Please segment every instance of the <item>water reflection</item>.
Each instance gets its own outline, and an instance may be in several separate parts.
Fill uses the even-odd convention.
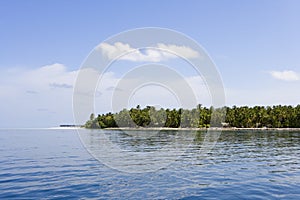
[[[136,131],[133,130],[124,132],[120,130],[85,130],[79,134],[84,145],[91,154],[98,160],[109,167],[122,171],[132,173],[141,173],[153,171],[164,168],[176,160],[182,155],[193,141],[194,140],[196,131],[154,131],[150,130]]]
[[[300,143],[300,137],[298,132],[286,132],[282,131],[278,132],[264,131],[223,131],[223,133],[218,132],[210,133],[210,137],[207,136],[207,132],[203,131],[180,131],[164,130],[160,131],[156,134],[153,134],[152,131],[141,131],[133,130],[129,133],[118,130],[109,130],[105,131],[101,130],[87,130],[82,137],[86,140],[88,145],[94,148],[101,147],[100,146],[103,141],[103,135],[110,141],[124,150],[137,151],[141,152],[146,151],[151,151],[160,149],[166,146],[170,148],[186,147],[199,149],[203,148],[203,144],[204,140],[214,142],[215,138],[212,136],[218,137],[217,147],[225,148],[229,147],[234,149],[244,147],[255,147],[255,153],[269,148],[273,148],[277,151],[283,148],[287,148],[298,147]]]
[[[235,132],[229,131],[223,131],[222,135],[218,138],[218,143],[231,143],[243,145],[254,145],[258,147],[262,147],[271,146],[275,148],[288,147],[299,146],[300,142],[300,136],[298,132],[278,131],[279,132],[269,131],[239,131]]]

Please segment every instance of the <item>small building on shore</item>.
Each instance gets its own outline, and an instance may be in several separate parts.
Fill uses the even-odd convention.
[[[62,124],[58,127],[66,128],[73,127],[71,128],[76,127],[81,127],[81,125],[67,124]]]
[[[223,122],[221,124],[223,128],[229,128],[230,127],[229,123]]]

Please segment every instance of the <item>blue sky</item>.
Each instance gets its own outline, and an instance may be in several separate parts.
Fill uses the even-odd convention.
[[[63,123],[72,123],[72,81],[85,58],[94,47],[109,37],[125,30],[143,27],[159,27],[173,29],[189,36],[202,45],[217,65],[224,83],[228,105],[255,105],[290,104],[295,105],[300,102],[299,90],[300,86],[300,36],[300,1],[283,0],[279,1],[266,0],[250,1],[229,0],[225,1],[82,1],[29,1],[7,1],[0,1],[0,68],[1,106],[0,127],[45,127],[53,126]],[[49,91],[43,88],[43,84],[48,87]],[[42,82],[49,79],[47,83]]]

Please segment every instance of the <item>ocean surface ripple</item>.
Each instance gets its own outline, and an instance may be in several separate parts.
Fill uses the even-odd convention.
[[[199,133],[198,137],[188,145],[186,152],[168,166],[154,172],[144,173],[124,173],[106,166],[95,159],[87,151],[82,144],[76,130],[61,129],[12,129],[6,130],[2,129],[0,133],[0,199],[138,199],[300,199],[300,132],[255,132],[251,131],[229,132],[223,132],[216,145],[206,157],[199,157],[199,151],[204,133]],[[152,151],[164,145],[161,134],[151,138],[151,143],[138,143],[131,138],[115,130],[107,130],[104,134],[112,134],[119,139],[115,140],[123,149]],[[87,130],[85,134],[91,134],[95,137],[104,132]],[[164,134],[175,134],[167,130]]]

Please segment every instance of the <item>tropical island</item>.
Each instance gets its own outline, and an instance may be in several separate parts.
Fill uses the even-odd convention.
[[[244,106],[239,107],[235,106],[231,107],[213,108],[214,107],[207,108],[199,104],[195,109],[185,109],[181,108],[177,109],[162,109],[164,108],[157,109],[153,106],[147,106],[143,109],[139,105],[134,108],[121,110],[120,112],[114,113],[99,114],[97,117],[92,113],[89,120],[85,123],[84,127],[91,129],[118,128],[204,128],[217,127],[228,128],[232,127],[237,128],[300,128],[300,105],[294,106],[281,105],[267,106],[256,106],[252,107]]]

